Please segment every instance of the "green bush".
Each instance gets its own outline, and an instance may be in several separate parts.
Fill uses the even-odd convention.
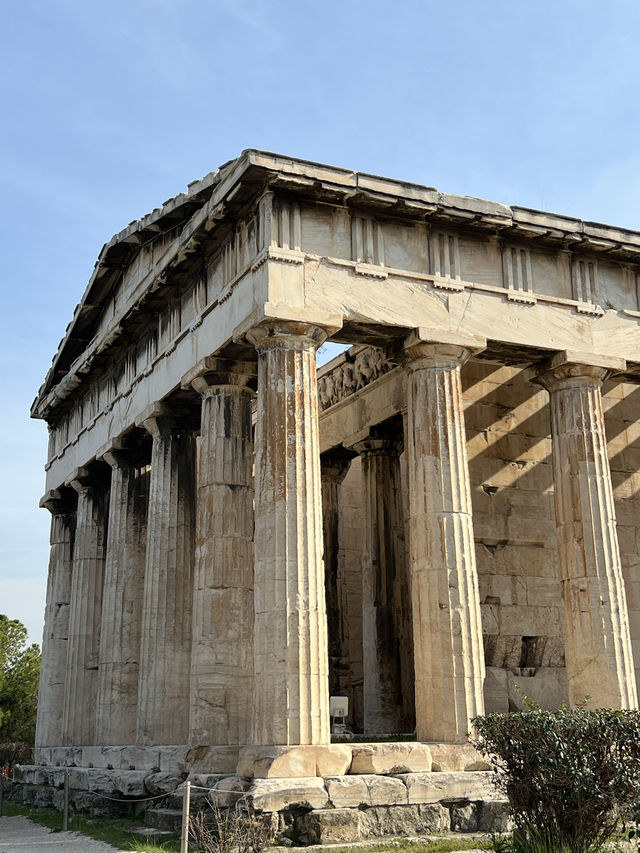
[[[594,853],[601,850],[616,828],[621,817],[640,796],[640,711],[592,710],[562,708],[556,711],[544,711],[528,702],[528,710],[506,716],[495,713],[473,720],[477,736],[474,744],[498,772],[498,783],[507,795],[514,819],[512,849],[518,853],[559,853]]]

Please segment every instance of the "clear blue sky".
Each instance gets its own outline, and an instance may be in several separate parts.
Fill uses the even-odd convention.
[[[0,611],[26,622],[33,640],[40,642],[48,549],[48,512],[36,508],[44,488],[45,424],[28,419],[28,409],[88,279],[101,245],[114,233],[249,146],[436,186],[441,190],[534,207],[640,229],[640,3],[636,0],[495,0],[340,0],[37,0],[5,4],[1,31],[2,150],[2,270],[0,453]]]

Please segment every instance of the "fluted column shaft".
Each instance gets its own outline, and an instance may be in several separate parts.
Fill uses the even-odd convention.
[[[253,743],[259,744],[308,744],[329,742],[327,633],[322,552],[322,531],[317,389],[315,351],[326,335],[320,328],[304,324],[284,323],[252,330],[248,336],[259,352],[256,453],[255,605]]]
[[[364,733],[369,734],[395,733],[403,729],[403,707],[401,683],[399,639],[395,630],[394,607],[396,576],[405,557],[397,538],[398,503],[400,499],[399,470],[399,456],[402,446],[400,442],[385,438],[370,437],[354,445],[362,460],[364,527],[362,558],[364,713]]]
[[[607,368],[574,363],[554,365],[537,379],[550,392],[550,405],[556,516],[560,572],[563,590],[563,616],[566,663],[570,703],[576,705],[589,697],[587,707],[638,708],[625,588],[622,574],[612,485],[607,450],[601,392],[601,385],[608,374]]]
[[[161,414],[142,421],[153,437],[148,515],[145,575],[143,598],[137,729],[139,745],[185,744],[188,740],[189,720],[189,691],[192,621],[195,503],[195,444],[193,428],[169,414]]]
[[[190,716],[190,743],[195,744],[244,744],[249,743],[253,684],[253,524],[254,479],[253,469],[252,402],[255,393],[244,384],[248,377],[230,370],[225,374],[203,369],[203,373],[190,383],[202,396],[196,535]],[[211,358],[209,368],[221,368]]]
[[[65,674],[67,658],[69,622],[69,604],[71,595],[72,561],[76,519],[75,501],[58,490],[47,494],[40,503],[51,512],[50,552],[38,701],[35,746],[58,746],[63,744],[63,715]]]
[[[410,529],[417,732],[419,741],[465,742],[472,717],[483,713],[484,662],[480,611],[460,374],[460,367],[474,351],[468,346],[417,341],[405,349],[409,371],[407,387],[408,407],[405,445],[408,456]]]
[[[63,740],[65,745],[94,745],[98,680],[97,681],[108,512],[108,486],[82,468],[75,476],[70,485],[78,492],[76,531],[74,540],[67,657],[63,719]]]
[[[98,673],[98,693],[96,727],[96,742],[103,745],[132,744],[136,741],[137,712],[142,606],[145,570],[149,476],[148,466],[140,466],[128,451],[112,449],[102,457],[112,468],[107,545],[101,627],[101,640]]]
[[[326,454],[321,457],[321,482],[323,537],[325,577],[325,600],[327,616],[327,625],[329,668],[329,695],[341,695],[341,676],[347,667],[345,659],[344,638],[341,609],[340,568],[339,551],[340,547],[339,532],[341,505],[341,485],[348,471],[351,460],[349,456]]]

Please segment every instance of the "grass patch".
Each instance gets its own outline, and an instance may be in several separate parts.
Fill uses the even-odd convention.
[[[81,833],[94,839],[108,843],[120,850],[140,851],[140,853],[179,853],[180,847],[179,842],[173,840],[161,841],[152,841],[140,836],[127,833],[124,829],[141,824],[122,819],[91,819],[81,815],[69,816],[69,830]],[[62,831],[62,813],[52,808],[40,808],[4,801],[3,808],[3,816],[23,816],[54,831]]]
[[[457,851],[474,850],[482,850],[491,851],[495,849],[491,840],[487,837],[468,839],[462,838],[447,838],[440,839],[429,842],[413,842],[401,839],[386,843],[382,842],[378,845],[366,848],[361,853],[392,853],[392,851],[402,851],[408,853],[457,853]],[[335,849],[330,853],[354,853],[345,847],[344,849]]]

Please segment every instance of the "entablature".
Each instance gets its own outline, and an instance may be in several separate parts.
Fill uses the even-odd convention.
[[[640,361],[640,233],[439,192],[433,189],[249,150],[163,207],[116,235],[104,248],[89,286],[31,412],[47,420],[52,430],[49,468],[101,422],[110,426],[95,433],[103,441],[130,427],[141,408],[176,392],[183,374],[200,358],[222,353],[227,357],[256,358],[253,349],[244,345],[241,331],[261,312],[287,319],[323,311],[337,317],[334,340],[385,347],[418,325],[427,325],[487,337],[488,351],[530,362],[567,348],[626,358],[632,375]],[[352,370],[382,375],[385,366],[368,351],[354,360]],[[325,381],[321,395],[336,394]],[[86,440],[78,459],[95,442]]]

